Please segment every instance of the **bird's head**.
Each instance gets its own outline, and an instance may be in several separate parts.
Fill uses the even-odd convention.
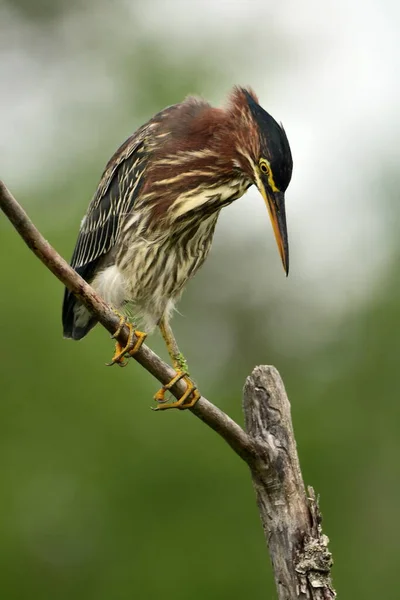
[[[167,109],[155,118],[155,127],[152,136],[151,159],[147,167],[146,180],[142,193],[147,205],[152,207],[150,214],[154,224],[163,219],[183,222],[187,219],[200,218],[220,209],[227,202],[239,197],[252,184],[256,185],[264,199],[268,209],[283,265],[287,275],[289,267],[289,256],[284,193],[290,182],[292,171],[292,156],[284,129],[259,104],[257,97],[252,90],[235,86],[230,96],[226,109],[215,108],[200,98],[189,97],[183,102]]]
[[[235,150],[234,165],[247,174],[250,179],[257,187],[265,201],[271,220],[279,251],[286,274],[289,270],[289,254],[285,207],[285,192],[291,180],[293,164],[289,143],[285,132],[282,126],[276,122],[274,118],[259,105],[257,97],[251,90],[240,88],[235,88],[232,93],[228,110],[232,119],[232,132]]]

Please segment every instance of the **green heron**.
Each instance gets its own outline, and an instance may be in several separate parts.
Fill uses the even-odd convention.
[[[133,310],[133,314],[143,322],[146,333],[158,326],[164,339],[176,373],[175,377],[156,394],[157,408],[191,408],[200,396],[188,373],[186,362],[178,347],[170,325],[171,312],[189,279],[194,276],[208,255],[220,210],[243,195],[253,183],[257,186],[267,206],[284,269],[288,275],[289,259],[284,193],[290,182],[293,164],[289,143],[283,127],[259,105],[258,98],[251,89],[236,87],[232,90],[226,108],[215,108],[201,98],[189,97],[181,103],[166,108],[141,127],[120,147],[108,162],[96,192],[82,221],[70,265],[120,314],[120,326],[113,337],[117,337],[126,322],[131,332],[125,348],[117,342],[112,364],[125,365],[124,357],[137,353],[147,334],[136,330],[126,319],[126,309]],[[65,337],[80,340],[96,325],[96,319],[71,292],[65,290],[62,318]],[[184,396],[175,402],[166,403],[165,394],[181,378],[188,384]]]

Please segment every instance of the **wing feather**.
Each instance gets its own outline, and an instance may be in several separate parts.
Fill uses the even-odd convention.
[[[149,140],[154,138],[158,128],[164,119],[180,106],[175,105],[166,108],[151,119],[122,144],[109,161],[104,171],[95,194],[89,206],[85,217],[82,222],[78,237],[71,261],[71,266],[77,270],[83,271],[86,265],[91,265],[112,248],[116,241],[123,218],[132,210],[135,199],[139,193],[143,178],[142,177],[149,154]]]
[[[109,161],[104,171],[95,194],[82,221],[76,244],[71,261],[71,266],[87,281],[91,281],[99,262],[107,253],[111,251],[116,242],[125,216],[134,209],[135,200],[138,196],[144,179],[143,174],[150,154],[151,140],[156,133],[158,127],[165,117],[179,105],[175,105],[160,112],[151,120],[135,132],[115,153]],[[86,327],[78,327],[75,322],[75,312],[78,301],[67,288],[64,295],[63,310],[62,318],[65,336],[80,339],[96,324],[96,319],[88,314]]]
[[[146,154],[142,140],[136,136],[127,141],[124,147],[117,152],[105,170],[95,195],[89,206],[86,216],[82,223],[71,261],[71,266],[77,270],[82,271],[86,265],[91,265],[110,250],[115,244],[123,217],[132,210],[135,199],[139,191],[142,173],[146,163]]]
[[[135,200],[139,192],[141,184],[141,175],[146,165],[148,155],[145,148],[145,128],[141,129],[124,143],[111,159],[106,167],[96,192],[83,219],[71,261],[71,266],[87,281],[91,281],[99,262],[115,245],[124,216],[133,209]],[[86,313],[86,325],[77,325],[78,300],[66,287],[64,295],[62,314],[64,336],[79,339],[85,335],[95,324],[97,320]]]

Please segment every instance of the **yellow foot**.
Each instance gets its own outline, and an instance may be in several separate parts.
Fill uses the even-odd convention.
[[[126,354],[132,356],[137,353],[147,336],[147,334],[143,332],[135,330],[133,325],[128,321],[125,316],[120,315],[120,323],[115,333],[111,337],[115,339],[118,337],[125,325],[129,328],[129,333],[126,346],[123,348],[117,340],[114,355],[111,362],[106,364],[110,366],[117,364],[122,367],[124,367],[129,363],[123,359]],[[135,335],[137,339],[133,341]]]
[[[152,410],[163,410],[172,408],[185,409],[192,408],[201,396],[194,383],[188,376],[186,372],[178,370],[174,378],[169,383],[165,385],[158,391],[154,397],[154,398],[158,404],[158,406]],[[169,403],[165,400],[165,393],[173,387],[173,386],[182,379],[186,382],[187,388],[181,398],[175,402]]]

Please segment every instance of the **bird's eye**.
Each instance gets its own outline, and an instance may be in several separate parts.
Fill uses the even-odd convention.
[[[270,164],[267,159],[263,158],[262,157],[259,161],[259,168],[262,173],[267,176],[266,177],[268,182],[268,184],[272,191],[276,192],[279,191],[279,190],[275,183],[273,176],[272,170]]]

